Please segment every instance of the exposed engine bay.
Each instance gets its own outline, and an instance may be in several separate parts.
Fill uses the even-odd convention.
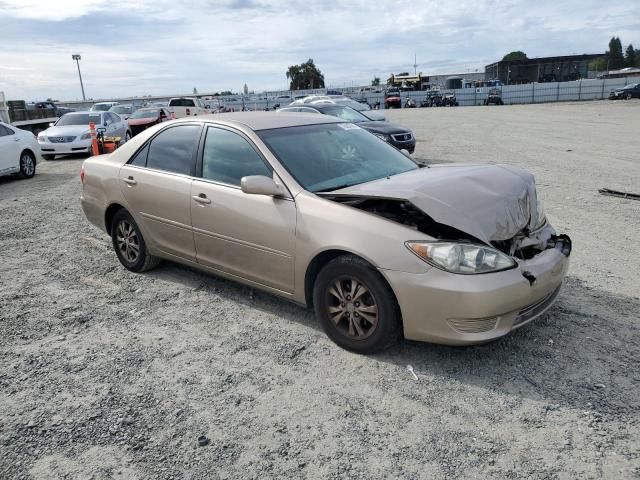
[[[483,244],[484,242],[473,236],[456,228],[436,221],[409,201],[404,199],[342,195],[328,195],[324,194],[323,197],[376,215],[386,219],[409,227],[440,240],[467,241],[473,243]],[[571,241],[567,235],[557,235],[550,223],[546,222],[536,231],[531,233],[526,227],[514,237],[507,240],[491,241],[491,245],[504,253],[521,260],[527,260],[550,248],[559,248],[567,257],[571,250]]]

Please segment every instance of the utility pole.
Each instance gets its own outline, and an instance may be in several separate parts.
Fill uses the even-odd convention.
[[[79,60],[81,60],[81,55],[77,54],[72,54],[72,59],[76,61],[78,70],[81,87],[82,93],[83,101],[86,101],[85,93],[82,78],[80,69],[79,64]]]
[[[415,51],[414,53],[414,65],[413,63],[414,69],[414,75],[417,75],[417,57]]]

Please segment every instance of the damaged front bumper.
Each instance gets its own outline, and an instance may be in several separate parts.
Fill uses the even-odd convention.
[[[552,306],[558,295],[569,266],[569,258],[571,251],[571,239],[565,235],[554,236],[549,239],[545,250],[526,260],[518,260],[516,268],[499,272],[476,275],[460,275],[433,268],[421,275],[381,269],[396,294],[402,314],[405,339],[453,345],[470,345],[490,341],[505,335],[540,316]]]

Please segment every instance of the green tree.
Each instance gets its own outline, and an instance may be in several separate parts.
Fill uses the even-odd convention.
[[[590,71],[594,71],[598,72],[607,70],[608,56],[606,55],[599,57],[589,62],[588,66],[588,70]]]
[[[632,44],[629,44],[625,52],[625,66],[628,67],[635,67],[638,63],[638,59],[636,56],[636,51],[634,48]]]
[[[325,87],[324,76],[321,72],[315,65],[313,59],[309,59],[308,61],[298,65],[293,65],[289,67],[286,73],[286,78],[290,80],[290,90],[316,89]]]
[[[378,77],[374,77],[372,81],[371,80],[371,85],[374,86],[379,86],[380,84],[380,78]]]
[[[503,61],[510,61],[527,60],[528,58],[526,54],[524,52],[520,51],[512,51],[504,56],[502,60]]]
[[[609,47],[608,54],[609,65],[608,69],[613,70],[622,68],[624,65],[624,59],[621,41],[620,41],[619,37],[612,37],[609,43]]]

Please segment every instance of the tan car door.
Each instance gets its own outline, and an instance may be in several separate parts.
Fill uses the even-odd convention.
[[[165,253],[189,260],[195,261],[195,248],[191,223],[191,186],[195,169],[196,151],[202,128],[200,124],[188,124],[169,127],[158,134],[124,166],[120,170],[119,175],[122,191],[136,221],[141,225],[146,242]]]
[[[198,263],[286,292],[292,292],[294,283],[294,262],[296,211],[294,200],[262,195],[244,194],[240,188],[241,177],[252,175],[273,175],[271,168],[248,139],[238,132],[226,128],[208,127],[203,149],[201,172],[201,178],[195,178],[192,185],[191,213]]]

